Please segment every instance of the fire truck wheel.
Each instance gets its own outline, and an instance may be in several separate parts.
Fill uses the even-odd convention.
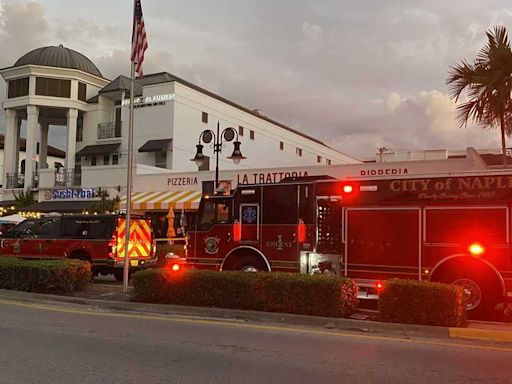
[[[476,276],[473,274],[461,272],[451,274],[446,282],[459,286],[463,288],[466,296],[466,306],[469,314],[473,317],[484,317],[492,312],[499,301],[499,286],[496,281],[491,275]]]
[[[117,280],[115,281],[121,282],[123,281],[123,277],[124,273],[122,269],[121,270],[117,270],[113,272],[114,278]],[[129,277],[131,277],[130,274]]]
[[[249,256],[245,256],[240,259],[240,260],[236,262],[233,269],[245,272],[254,272],[267,271],[267,269],[262,260],[259,259],[255,257]]]

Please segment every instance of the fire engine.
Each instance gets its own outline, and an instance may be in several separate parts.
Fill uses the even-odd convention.
[[[39,219],[23,221],[12,230],[2,235],[0,239],[0,255],[27,258],[47,259],[64,258],[78,259],[91,262],[94,274],[113,274],[116,279],[121,281],[123,277],[123,271],[125,248],[126,221],[124,215],[64,215],[62,216],[50,216]],[[151,221],[145,218],[135,217],[130,222],[130,240],[129,253],[130,267],[132,271],[153,266],[156,262],[152,236]]]
[[[336,180],[326,177],[298,180],[288,180],[277,184],[241,185],[229,196],[204,196],[201,202],[195,227],[189,234],[187,262],[191,267],[216,270],[277,271],[309,273],[333,273],[352,278],[359,284],[361,298],[377,298],[379,288],[390,278],[405,278],[452,283],[462,286],[466,292],[468,309],[475,313],[512,301],[511,215],[512,199],[512,173],[506,174],[489,171],[485,173],[425,177],[397,176],[390,178]]]

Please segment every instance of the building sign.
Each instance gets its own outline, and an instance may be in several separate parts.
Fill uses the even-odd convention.
[[[509,200],[512,196],[512,176],[497,175],[495,176],[475,176],[453,177],[379,180],[364,182],[361,186],[361,191],[364,186],[371,183],[378,188],[373,190],[379,193],[374,192],[361,194],[358,201],[367,203],[374,202],[376,198],[380,203],[407,202],[427,201],[436,202],[455,202],[474,203],[491,200]]]
[[[169,177],[167,180],[167,185],[170,186],[194,186],[198,185],[198,182],[197,177]]]
[[[160,95],[150,96],[144,97],[140,97],[134,98],[134,107],[149,106],[154,105],[165,104],[165,102],[174,100],[176,94],[162,94]],[[122,106],[128,106],[130,103],[130,99],[124,99],[122,102]]]
[[[60,189],[52,190],[50,195],[50,199],[92,199],[98,196],[97,195],[95,189],[91,188],[84,188],[80,189]]]
[[[365,169],[360,171],[360,176],[376,176],[395,175],[402,175],[409,174],[409,172],[408,168],[385,168],[381,169]]]
[[[237,175],[237,184],[260,184],[277,183],[287,178],[308,177],[308,171],[294,171],[292,172],[275,172],[253,173],[245,173]]]

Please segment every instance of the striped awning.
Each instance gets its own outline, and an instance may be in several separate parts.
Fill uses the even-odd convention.
[[[132,209],[137,210],[168,210],[169,208],[178,209],[198,209],[202,194],[200,191],[175,191],[173,192],[166,191],[162,192],[135,192],[132,194],[131,205]],[[121,207],[126,208],[126,195],[121,200]]]

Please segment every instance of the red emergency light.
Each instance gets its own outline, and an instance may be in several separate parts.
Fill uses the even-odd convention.
[[[485,251],[485,248],[479,243],[472,243],[468,248],[469,253],[474,256],[478,256],[482,255]]]
[[[242,232],[241,224],[238,220],[234,220],[233,229],[233,238],[235,242],[239,242],[241,239],[241,230]]]
[[[343,192],[347,194],[349,194],[353,192],[354,188],[352,185],[344,185],[343,188]]]
[[[298,228],[298,239],[299,243],[304,243],[306,239],[306,226],[303,220],[301,219],[299,219]]]

